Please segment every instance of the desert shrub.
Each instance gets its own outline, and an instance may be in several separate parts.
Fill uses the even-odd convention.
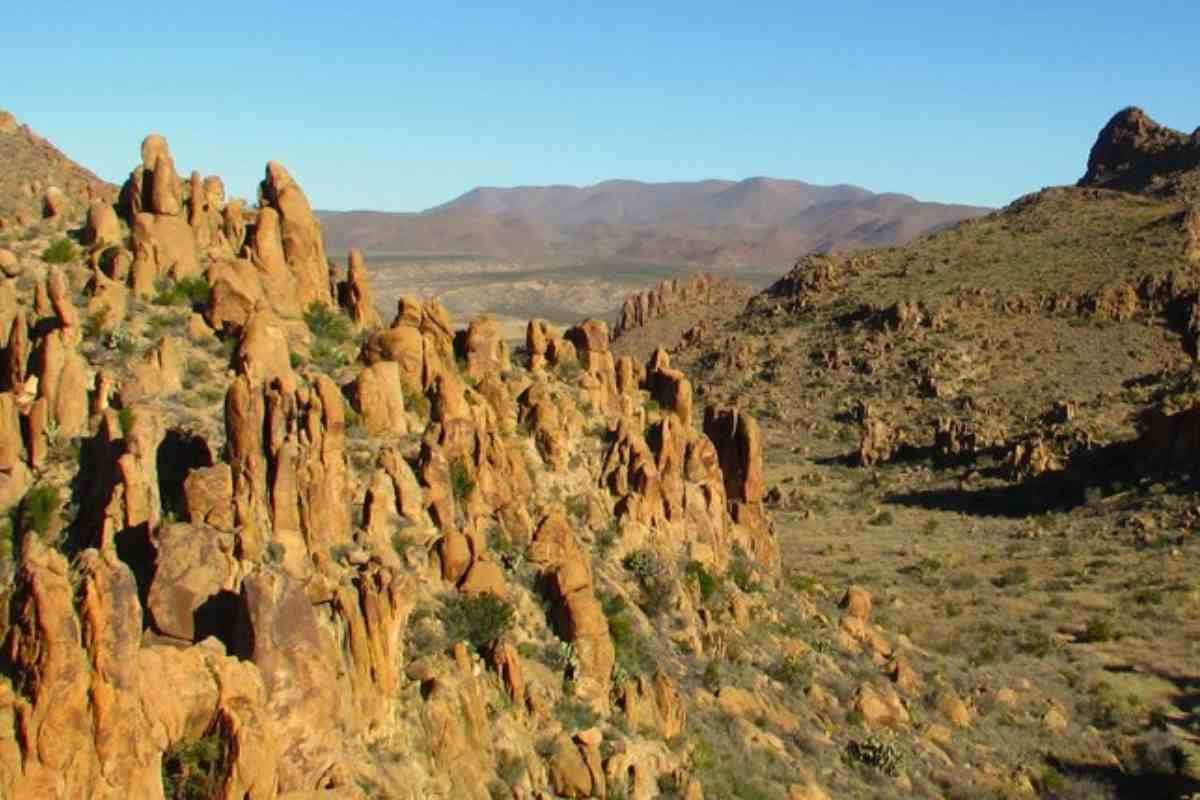
[[[628,786],[624,780],[611,780],[606,787],[606,800],[629,800],[630,795]]]
[[[403,388],[403,395],[405,407],[419,416],[426,417],[430,414],[430,403],[426,395],[417,389],[413,389],[406,385]]]
[[[592,727],[597,722],[597,714],[586,704],[565,695],[555,706],[555,715],[567,730],[579,730]]]
[[[672,578],[667,566],[654,551],[644,548],[628,553],[621,564],[636,577],[642,589],[640,607],[649,616],[657,616],[667,609],[674,588]]]
[[[443,600],[440,616],[451,641],[468,641],[476,650],[481,650],[496,641],[507,632],[514,622],[515,610],[511,603],[491,593],[483,593],[476,596],[452,595]]]
[[[323,340],[339,345],[348,342],[352,337],[353,333],[350,320],[344,315],[324,304],[314,300],[306,309],[303,316],[306,325],[314,337],[318,340]]]
[[[868,520],[868,524],[875,526],[891,526],[894,522],[894,516],[890,510],[881,510]]]
[[[1055,643],[1052,637],[1041,628],[1033,628],[1021,632],[1017,639],[1016,648],[1018,652],[1040,658],[1047,656],[1055,649]]]
[[[651,643],[640,633],[625,601],[619,596],[602,598],[602,608],[607,619],[610,638],[613,644],[615,656],[614,677],[628,678],[646,672],[654,665],[654,658]]]
[[[1188,755],[1174,735],[1164,730],[1152,730],[1142,734],[1133,744],[1133,760],[1138,772],[1147,774],[1172,775],[1183,771],[1188,764]]]
[[[266,563],[275,565],[282,564],[286,554],[285,546],[281,543],[276,541],[272,541],[267,543],[265,548],[264,559]]]
[[[689,561],[686,565],[684,571],[686,578],[696,584],[702,601],[706,603],[719,592],[721,585],[720,578],[710,573],[704,565],[697,561]]]
[[[162,779],[165,797],[169,800],[206,800],[217,795],[224,774],[226,758],[226,746],[219,736],[212,734],[198,738],[183,740],[175,744],[162,755]]]
[[[722,672],[720,663],[717,659],[713,659],[708,662],[702,676],[702,682],[705,688],[709,691],[715,693],[721,688],[722,680]]]
[[[741,591],[748,593],[760,591],[762,587],[754,578],[752,567],[749,559],[741,548],[735,546],[732,560],[728,569],[727,575]]]
[[[61,505],[61,499],[57,487],[44,484],[30,489],[21,500],[18,510],[19,529],[25,532],[33,531],[43,536],[47,534]]]
[[[108,308],[102,308],[98,311],[89,315],[84,321],[82,333],[84,339],[88,341],[94,341],[99,340],[104,332],[107,322]]]
[[[57,240],[48,246],[41,254],[41,259],[46,262],[52,264],[65,264],[75,260],[77,251],[73,242],[69,239],[64,237]]]
[[[466,464],[461,460],[457,460],[450,466],[450,482],[453,495],[457,501],[464,501],[470,497],[475,488],[475,482],[471,477]]]
[[[178,306],[195,307],[207,305],[211,297],[211,288],[204,276],[197,276],[179,279],[173,282],[161,279],[156,285],[157,293],[152,302],[156,305],[165,306]]]
[[[212,371],[210,366],[207,361],[196,358],[187,360],[185,367],[187,377],[193,380],[200,381],[205,381],[212,377]]]
[[[802,594],[815,593],[818,586],[817,580],[813,576],[797,573],[793,573],[788,577],[788,582],[793,591]]]
[[[500,779],[508,786],[513,786],[519,783],[527,771],[525,760],[519,755],[512,753],[505,753],[500,756],[497,767],[497,773]]]
[[[616,544],[620,537],[621,532],[618,521],[614,518],[612,518],[606,528],[597,534],[596,543],[598,554],[601,559],[605,559],[611,550]]]
[[[1164,600],[1163,594],[1160,590],[1152,588],[1145,588],[1137,591],[1134,595],[1134,601],[1140,605],[1161,605]]]
[[[579,519],[586,517],[588,509],[588,503],[585,495],[581,494],[570,497],[564,503],[568,515],[574,518]]]
[[[514,570],[519,568],[524,563],[525,550],[520,544],[509,538],[499,526],[494,526],[488,530],[488,547],[496,556],[498,561],[508,569]]]
[[[1020,585],[1028,582],[1030,578],[1030,573],[1029,568],[1025,565],[1021,564],[1011,566],[1006,569],[998,576],[992,580],[993,584],[999,588],[1005,588]]]
[[[310,348],[311,363],[323,372],[330,373],[346,366],[349,362],[346,356],[338,346],[322,339],[317,339]]]
[[[146,321],[147,331],[147,335],[151,338],[155,338],[161,336],[164,332],[173,331],[178,331],[183,328],[184,321],[180,316],[170,313],[152,314]]]
[[[131,408],[125,407],[119,410],[118,415],[119,426],[123,436],[128,436],[132,427],[133,419],[133,414]]]
[[[772,677],[784,684],[794,688],[805,688],[811,683],[813,668],[811,662],[802,656],[795,654],[789,654],[784,656],[772,667],[771,672]]]
[[[626,555],[622,561],[623,567],[641,581],[647,581],[658,576],[664,571],[665,567],[658,555],[653,550],[642,548]]]
[[[395,530],[391,537],[391,543],[394,550],[401,559],[405,559],[409,550],[416,546],[416,541],[409,535],[402,530]]]
[[[102,346],[109,350],[114,350],[124,355],[130,355],[135,349],[134,339],[124,325],[117,325],[112,328],[99,331],[99,340]]]
[[[870,735],[864,739],[851,741],[848,746],[847,753],[852,759],[892,776],[898,775],[903,768],[905,760],[904,754],[894,742],[886,740],[874,735]]]
[[[1109,641],[1118,638],[1118,634],[1111,620],[1103,617],[1095,617],[1087,621],[1079,640],[1086,643],[1097,643]]]

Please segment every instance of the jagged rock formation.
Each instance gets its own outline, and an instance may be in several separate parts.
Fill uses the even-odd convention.
[[[372,330],[383,326],[375,305],[363,257],[359,250],[353,248],[348,255],[348,272],[346,280],[338,285],[338,302],[359,329]]]
[[[1181,195],[1197,199],[1200,193],[1200,129],[1189,135],[1160,125],[1139,108],[1129,107],[1119,112],[1104,126],[1090,152],[1085,175],[1079,181],[1079,186],[1096,187],[1143,193],[1159,196]]]
[[[305,195],[281,166],[269,163],[257,213],[225,201],[220,179],[179,176],[165,139],[151,135],[116,204],[90,203],[77,265],[36,269],[33,296],[20,297],[9,277],[0,286],[0,511],[17,507],[11,613],[1,625],[0,719],[0,793],[9,796],[161,797],[178,756],[199,741],[217,744],[210,793],[254,800],[326,791],[349,797],[368,784],[388,796],[486,798],[506,759],[518,757],[528,766],[511,788],[517,797],[588,796],[626,785],[635,797],[653,797],[668,777],[699,797],[700,785],[683,756],[649,737],[680,738],[687,714],[674,660],[643,674],[626,666],[604,602],[635,587],[620,564],[633,554],[664,564],[694,562],[718,577],[736,567],[763,586],[778,576],[778,552],[762,504],[762,447],[754,421],[734,409],[709,410],[701,432],[690,380],[660,351],[645,365],[612,352],[606,324],[590,319],[561,333],[542,321],[528,324],[528,363],[516,364],[494,321],[478,318],[459,330],[439,302],[402,298],[391,326],[380,326],[362,257],[351,253],[349,275],[338,285]],[[682,640],[698,654],[711,647],[724,610],[700,607],[685,576],[664,572],[656,583]],[[483,638],[457,627],[451,610],[460,602],[500,602],[517,624]],[[554,709],[565,704],[632,727],[614,747],[612,730],[562,723]],[[527,654],[539,637],[565,651],[552,668]],[[753,601],[732,580],[725,602],[744,616]],[[405,755],[386,766],[366,752],[382,748]],[[324,305],[310,328],[288,318]],[[149,295],[159,304],[148,320],[134,312]],[[343,358],[320,362],[318,344]]]
[[[613,339],[618,338],[630,331],[648,324],[654,319],[663,317],[678,310],[681,305],[703,304],[709,301],[713,293],[727,282],[707,274],[698,274],[685,281],[671,279],[662,281],[654,288],[628,296],[623,302],[613,333]]]

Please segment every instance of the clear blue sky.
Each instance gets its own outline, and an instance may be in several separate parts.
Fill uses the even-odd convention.
[[[284,161],[318,207],[418,210],[447,200],[476,185],[584,184],[615,177],[661,180],[768,176],[906,192],[923,199],[1000,205],[1029,190],[1078,179],[1096,132],[1115,110],[1134,103],[1165,124],[1191,131],[1200,124],[1200,5],[1196,1],[1053,3],[857,3],[660,2],[655,4],[526,3],[519,9],[463,4],[372,2],[133,3],[8,3],[0,16],[0,74],[6,75],[0,105],[107,179],[123,180],[137,159],[139,141],[149,130],[166,134],[181,170],[221,174],[231,194],[250,196],[267,159]]]

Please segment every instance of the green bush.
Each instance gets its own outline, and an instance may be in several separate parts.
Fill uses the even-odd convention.
[[[162,759],[162,777],[164,796],[167,800],[205,800],[217,796],[226,766],[226,748],[224,743],[216,734],[180,741],[165,752]]]
[[[313,301],[304,312],[304,320],[312,335],[318,340],[324,340],[336,344],[343,344],[349,341],[353,334],[351,322],[346,316],[317,301]]]
[[[276,541],[267,542],[265,549],[264,558],[265,563],[275,565],[282,564],[286,554],[285,546],[281,543]]]
[[[318,339],[313,344],[310,350],[311,362],[322,372],[330,373],[347,365],[350,361],[341,349],[325,340]]]
[[[582,519],[587,516],[588,508],[588,503],[585,495],[581,494],[568,498],[565,502],[565,508],[569,516],[578,519]]]
[[[708,662],[705,668],[702,678],[702,683],[707,690],[713,693],[718,692],[722,684],[722,672],[720,663],[717,659],[713,659]]]
[[[453,495],[457,501],[464,501],[470,497],[475,488],[475,483],[471,477],[466,464],[461,460],[456,460],[450,467],[450,482]]]
[[[656,577],[664,571],[664,566],[661,560],[655,552],[646,548],[642,548],[626,555],[622,561],[622,565],[637,578],[644,582]]]
[[[118,412],[118,421],[123,436],[128,436],[131,430],[133,419],[132,409],[128,407],[123,407]]]
[[[1080,638],[1080,642],[1091,643],[1097,643],[1109,641],[1118,638],[1118,634],[1111,620],[1099,617],[1095,617],[1088,621]]]
[[[625,601],[620,596],[602,598],[602,608],[606,618],[615,655],[614,674],[619,677],[630,678],[648,671],[654,666],[655,660],[650,641],[640,633]]]
[[[341,348],[353,339],[353,329],[349,318],[337,311],[315,300],[304,313],[304,320],[314,339],[310,352],[311,362],[320,370],[327,373],[332,372],[348,364],[350,360]]]
[[[597,715],[588,705],[569,697],[564,696],[555,706],[555,715],[567,730],[580,730],[592,727],[597,722]]]
[[[405,407],[421,417],[428,417],[430,410],[430,403],[426,395],[420,391],[409,387],[406,384],[403,388],[403,394]]]
[[[697,561],[689,561],[685,567],[684,573],[688,580],[695,582],[699,590],[702,602],[706,603],[719,592],[721,585],[720,579],[709,572],[704,565]]]
[[[203,275],[179,279],[173,283],[165,280],[160,281],[155,285],[158,292],[153,301],[154,305],[167,306],[182,306],[195,307],[207,305],[211,298],[211,288]]]
[[[789,654],[780,659],[774,666],[771,671],[773,677],[786,685],[795,688],[806,688],[811,682],[813,669],[811,663],[803,657],[795,654]]]
[[[873,516],[867,523],[873,526],[889,526],[893,524],[895,520],[891,511],[887,510],[882,510]]]
[[[488,532],[488,548],[496,557],[498,561],[508,569],[514,570],[519,568],[524,563],[525,550],[519,543],[509,538],[499,526],[493,526]]]
[[[760,583],[755,580],[751,563],[740,547],[735,547],[734,556],[727,571],[727,575],[741,591],[748,593],[759,592],[762,588]]]
[[[402,530],[398,530],[392,533],[391,542],[394,551],[403,559],[405,559],[409,550],[417,545],[416,541]]]
[[[48,263],[55,264],[64,264],[72,262],[76,257],[76,248],[73,242],[67,238],[60,238],[47,247],[41,254],[42,260]]]
[[[61,505],[61,499],[57,487],[43,484],[30,489],[22,499],[18,511],[19,529],[24,532],[33,531],[43,536],[47,534]]]
[[[483,593],[476,596],[452,595],[443,600],[440,617],[452,642],[467,641],[477,650],[481,650],[501,638],[514,623],[515,611],[511,603],[491,593]]]
[[[94,341],[100,339],[105,330],[107,324],[108,308],[102,308],[95,313],[91,314],[85,319],[83,327],[83,338],[88,341]]]
[[[596,546],[598,554],[601,559],[606,559],[609,553],[620,538],[621,532],[619,524],[617,520],[613,517],[604,530],[600,531],[596,539]]]
[[[1003,573],[992,580],[992,583],[999,588],[1003,588],[1020,585],[1028,582],[1030,578],[1030,571],[1027,565],[1019,564],[1006,568]]]

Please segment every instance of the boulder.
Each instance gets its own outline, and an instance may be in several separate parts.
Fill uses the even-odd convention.
[[[19,277],[24,271],[19,259],[11,250],[0,248],[0,270],[6,277],[11,278]]]
[[[47,219],[61,219],[66,212],[68,204],[67,198],[63,191],[57,187],[51,186],[45,191],[42,201],[42,209],[43,217]]]
[[[110,204],[97,200],[90,203],[83,234],[83,242],[98,249],[108,245],[120,244],[122,237],[119,219],[114,208]]]
[[[234,539],[231,533],[222,533],[206,526],[179,523],[164,526],[158,533],[155,548],[154,573],[147,596],[147,606],[154,628],[158,633],[189,642],[228,631],[230,642],[236,619],[237,598],[234,591],[237,563],[233,555]]]
[[[232,531],[234,526],[233,507],[233,488],[232,473],[228,463],[220,463],[215,465],[191,470],[185,478],[183,489],[185,513],[193,525],[206,525],[221,531]]]
[[[408,424],[405,414],[403,386],[399,364],[393,361],[380,361],[362,369],[348,388],[347,392],[353,408],[360,416],[363,427],[372,435],[405,435],[408,431]]]

